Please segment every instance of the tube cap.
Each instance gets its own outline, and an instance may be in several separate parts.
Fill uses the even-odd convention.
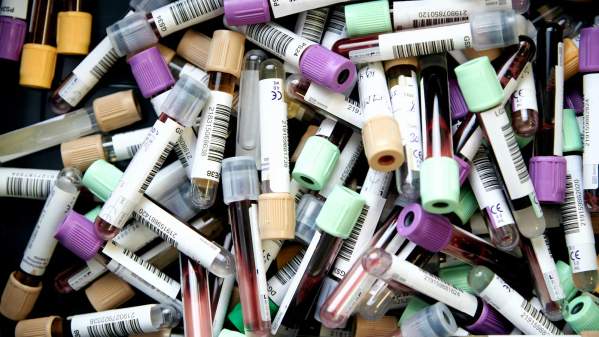
[[[420,186],[421,202],[424,208],[429,212],[437,214],[445,214],[454,211],[458,206],[460,190],[459,177],[459,166],[453,158],[443,157],[433,157],[427,159],[422,162],[420,174]]]
[[[241,303],[237,303],[227,316],[227,319],[241,332],[245,332],[243,321],[243,314],[242,310]],[[269,309],[272,317],[274,317],[278,311],[278,307],[273,301],[269,299]],[[223,331],[227,329],[223,329]],[[229,331],[231,330],[226,330]],[[222,337],[222,332],[221,335]]]
[[[258,199],[259,211],[259,215],[260,235],[262,240],[275,239],[293,239],[295,236],[296,213],[295,215],[295,198],[289,193],[266,193],[260,195]]]
[[[469,22],[471,27],[473,47],[478,50],[484,50],[494,48],[498,48],[519,43],[518,39],[519,35],[527,35],[529,32],[529,24],[528,20],[521,16],[516,14],[513,10],[509,9],[510,10],[480,11],[469,15]]]
[[[406,306],[400,317],[399,322],[399,326],[402,326],[404,322],[418,312],[431,305],[417,296],[412,296],[408,301]]]
[[[170,0],[130,0],[129,5],[129,7],[133,8],[136,12],[145,13],[149,12],[158,8],[165,6],[171,2]]]
[[[22,320],[18,322],[15,328],[15,337],[52,337],[52,326],[56,320],[61,320],[60,316],[49,316],[39,318]]]
[[[90,44],[92,24],[92,15],[89,13],[77,11],[68,11],[66,12],[59,12],[57,18],[57,29],[56,34],[57,50],[59,54],[76,55],[84,55],[88,53]]]
[[[413,242],[431,252],[438,252],[445,248],[449,242],[453,229],[451,223],[444,217],[439,215],[428,213],[424,210],[420,204],[414,203],[405,207],[401,212],[396,223],[398,233]]]
[[[482,304],[482,310],[477,321],[470,325],[466,327],[470,332],[481,334],[485,333],[490,334],[508,334],[513,330],[513,325],[491,306],[483,301]]]
[[[225,19],[228,25],[238,26],[251,24],[262,23],[271,21],[270,8],[268,0],[229,0],[224,2],[224,11]]]
[[[579,71],[583,73],[599,72],[599,27],[589,27],[583,29],[580,31],[579,54]]]
[[[472,48],[467,48],[462,50],[463,53],[468,60],[484,56],[486,56],[492,61],[494,60],[501,55],[501,49],[499,48],[494,48],[482,50],[476,50]]]
[[[316,224],[319,229],[331,235],[344,239],[348,238],[359,215],[360,215],[365,202],[364,198],[354,191],[342,186],[336,185],[324,204],[316,220]]]
[[[578,73],[579,69],[579,51],[573,41],[569,38],[563,39],[564,47],[564,81],[569,79]]]
[[[134,123],[141,120],[140,108],[131,90],[117,92],[103,97],[95,99],[92,103],[98,126],[102,132],[108,132]]]
[[[592,296],[584,294],[575,298],[566,305],[564,312],[564,319],[572,328],[577,333],[584,331],[594,331],[599,330],[599,304],[593,301]]]
[[[164,101],[161,108],[162,111],[176,120],[177,122],[186,127],[190,127],[194,125],[200,113],[210,98],[210,91],[206,85],[192,78],[191,76],[183,75],[179,79]]]
[[[315,135],[318,129],[318,126],[314,125],[309,125],[306,130],[304,134],[302,136],[299,142],[290,159],[290,162],[295,163],[298,159],[306,143],[309,138]]]
[[[206,69],[206,64],[208,57],[209,49],[210,51],[211,38],[203,34],[190,29],[184,34],[179,43],[176,50],[177,54],[196,66],[204,70]],[[226,2],[230,4],[230,1]]]
[[[252,157],[246,156],[226,158],[222,162],[222,177],[223,197],[225,204],[229,205],[231,203],[246,200],[257,200],[260,193],[260,183],[258,177],[255,161]]]
[[[390,336],[397,328],[397,319],[392,316],[383,316],[382,318],[375,320],[368,320],[358,315],[355,321],[354,337],[371,337]]]
[[[434,337],[443,337],[451,335],[457,330],[457,324],[452,314],[447,306],[440,302],[427,307],[418,312],[411,317],[405,320],[401,326],[401,331],[403,336]]]
[[[471,189],[467,187],[461,189],[459,197],[459,202],[458,207],[454,210],[454,214],[458,216],[462,224],[466,224],[472,216],[479,208],[477,201]]]
[[[0,300],[0,313],[7,318],[16,321],[22,320],[26,318],[32,310],[42,289],[42,284],[36,287],[27,286],[19,282],[15,277],[15,272],[12,272],[6,284]]]
[[[393,26],[391,22],[391,17],[388,0],[376,0],[357,4],[347,5],[345,7],[345,16],[347,35],[351,37],[361,36],[378,33],[393,32]]]
[[[298,158],[291,176],[302,186],[309,189],[318,191],[323,188],[334,169],[340,154],[339,149],[325,138],[317,136],[311,136],[306,142],[303,149]]]
[[[503,99],[503,90],[497,78],[496,72],[487,57],[481,57],[467,62],[455,68],[457,79],[462,93],[470,111],[475,112],[482,112],[494,107],[501,103]]]
[[[107,160],[106,159],[102,145],[102,135],[97,134],[62,143],[60,147],[62,160],[64,167],[70,166],[78,168],[82,172],[86,170],[93,162],[99,159]]]
[[[450,105],[452,117],[453,120],[460,120],[466,117],[469,111],[466,103],[459,86],[457,80],[449,77],[449,85]]]
[[[159,42],[156,46],[158,49],[160,53],[166,64],[169,64],[173,59],[176,55],[176,51],[160,43]]]
[[[572,276],[572,270],[568,263],[558,260],[556,263],[556,267],[559,279],[560,279],[560,284],[564,292],[565,296],[565,301],[568,302],[577,293],[577,289],[574,283]]]
[[[19,84],[22,86],[38,89],[50,89],[54,76],[57,57],[57,51],[55,47],[39,44],[28,43],[23,46],[23,52],[21,57],[20,74]]]
[[[158,39],[146,17],[145,13],[134,12],[133,14],[127,16],[111,25],[106,28],[107,35],[111,42],[113,48],[118,56],[123,56],[137,52],[157,43]]]
[[[576,111],[572,109],[563,109],[563,152],[568,152],[577,151],[579,152],[583,151],[583,145],[581,137],[581,133],[577,122],[576,115]]]
[[[102,206],[99,205],[94,208],[83,215],[87,218],[87,219],[93,222],[99,214],[101,210]]]
[[[206,71],[222,72],[227,73],[239,78],[243,64],[243,59],[245,47],[245,36],[241,33],[228,30],[216,30],[213,34],[206,64]]]
[[[102,201],[106,201],[112,192],[116,187],[123,174],[124,173],[111,164],[104,160],[97,160],[87,169],[82,179],[82,183],[88,190]]]
[[[393,67],[400,65],[409,65],[415,67],[417,70],[419,67],[419,62],[417,57],[408,57],[404,58],[399,58],[383,62],[383,66],[385,71],[386,72]]]
[[[158,48],[154,46],[138,53],[130,57],[127,61],[131,68],[134,77],[142,94],[145,98],[149,98],[167,90],[174,85],[175,80],[169,68],[161,54]]]
[[[575,115],[582,115],[584,111],[584,99],[578,88],[570,88],[570,90],[567,90],[564,97],[564,103],[567,108],[575,110]]]
[[[327,49],[319,45],[312,45],[306,49],[301,57],[299,66],[301,72],[305,78],[318,84],[326,87],[335,92],[342,93],[346,92],[353,84],[356,77],[356,66],[350,60]]]
[[[104,240],[96,236],[93,223],[81,214],[71,210],[67,214],[64,220],[57,230],[55,237],[63,246],[85,261],[92,259],[97,254],[101,248]]]
[[[0,16],[0,58],[14,61],[18,61],[21,53],[27,31],[27,24],[25,21],[18,19],[4,16]]]
[[[565,198],[566,182],[566,161],[564,157],[560,156],[535,156],[530,159],[529,168],[530,176],[534,186],[538,200],[542,203],[559,204],[563,203]]]
[[[476,295],[474,291],[468,284],[468,274],[472,267],[471,265],[465,264],[462,264],[453,266],[441,268],[439,272],[439,277],[455,287],[464,291],[468,293]]]
[[[311,194],[304,194],[298,204],[296,212],[296,231],[295,236],[299,239],[308,244],[311,240],[316,230],[316,225],[315,221],[323,206],[324,202]]]
[[[135,292],[128,283],[112,273],[108,273],[103,276],[94,282],[87,288],[85,289],[85,293],[89,301],[96,311],[103,311],[113,309],[119,307],[135,296]]]
[[[463,185],[464,183],[467,179],[470,173],[471,169],[471,167],[469,163],[459,157],[455,156],[453,157],[456,162],[458,166],[459,172],[459,179],[460,185]]]
[[[388,172],[392,171],[400,167],[405,160],[399,125],[393,116],[382,115],[370,118],[364,123],[362,130],[362,136],[364,147],[364,151],[370,167],[377,171]]]

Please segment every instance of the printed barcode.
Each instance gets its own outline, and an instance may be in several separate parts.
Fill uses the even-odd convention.
[[[550,334],[555,335],[561,335],[564,333],[554,325],[539,311],[534,307],[532,305],[529,301],[524,300],[521,306],[534,320],[542,325],[546,330],[550,331]]]
[[[413,28],[432,26],[452,23],[457,22],[467,21],[468,20],[468,16],[464,16],[462,17],[455,17],[437,18],[421,19],[417,19],[413,20]]]
[[[127,147],[127,152],[130,157],[133,157],[135,154],[139,149],[141,147],[143,143],[139,143],[141,144],[135,144]]]
[[[282,268],[273,276],[283,284],[283,285],[293,278],[299,268],[300,265],[305,253],[304,248],[298,252],[298,254],[292,259]]]
[[[565,200],[561,206],[561,213],[562,221],[564,228],[565,235],[577,233],[580,231],[576,200],[572,177],[569,173],[566,176],[566,187]]]
[[[100,80],[114,64],[118,59],[119,57],[116,52],[112,47],[109,52],[101,58],[98,62],[90,71],[91,75],[95,77],[98,80]]]
[[[178,247],[178,242],[171,237],[167,235],[164,231],[158,228],[152,221],[148,220],[141,216],[140,216],[138,212],[134,212],[134,218],[147,227],[171,245],[176,248]],[[151,214],[147,216],[151,217]]]
[[[264,45],[273,46],[273,51],[280,56],[284,55],[286,50],[289,45],[293,40],[293,38],[287,34],[281,31],[266,24],[254,24],[247,27],[246,35],[250,40],[254,40],[258,44]]]
[[[177,156],[183,167],[189,167],[190,165],[189,161],[188,161],[187,157],[183,151],[181,146],[178,143],[174,148],[174,150]]]
[[[493,166],[485,150],[481,147],[473,160],[473,161],[478,177],[482,182],[484,188],[487,192],[501,188],[500,187]]]
[[[434,41],[420,42],[403,45],[397,45],[393,46],[393,52],[395,58],[403,58],[415,56],[434,54],[441,53],[447,51],[454,50],[454,44],[453,39],[443,39]]]
[[[320,43],[324,29],[329,10],[327,7],[324,7],[307,11],[301,35],[307,39],[316,43]]]
[[[302,198],[305,193],[305,191],[304,191],[300,189],[300,191],[299,189],[295,195],[295,200],[296,206],[300,202]]]
[[[145,193],[149,185],[161,167],[168,156],[174,145],[174,143],[169,142],[152,168],[152,169],[146,178],[139,190],[139,193]]]
[[[332,13],[327,27],[327,31],[335,32],[336,33],[340,35],[342,34],[345,28],[345,13],[343,7],[339,8],[336,8]]]
[[[51,188],[54,179],[27,177],[8,177],[6,183],[6,190],[7,196],[24,197],[38,199],[43,199],[47,197]]]
[[[136,263],[140,265],[150,272],[166,282],[171,285],[176,284],[177,282],[162,272],[157,268],[148,262],[142,259],[138,256],[132,252],[124,248],[121,248],[124,254],[134,261]]]
[[[208,154],[208,160],[220,163],[222,161],[224,153],[228,131],[229,122],[231,110],[228,106],[221,104],[217,104],[215,109],[213,126]]]
[[[181,0],[170,5],[169,9],[172,15],[174,21],[176,25],[180,25],[186,22],[194,19],[216,10],[223,7],[222,0]]]
[[[117,337],[133,335],[139,335],[144,333],[138,318],[131,319],[122,321],[105,323],[101,325],[88,326],[87,331],[90,337]]]
[[[514,133],[510,123],[508,123],[501,127],[502,131],[507,143],[511,158],[516,168],[519,179],[522,184],[529,180],[529,175],[521,154],[519,147],[518,147]]]
[[[547,236],[543,234],[542,235],[542,236],[544,240],[547,252],[550,257],[553,258],[550,247],[549,241]]]
[[[344,241],[340,250],[338,257],[347,262],[349,262],[352,255],[358,239],[358,237],[361,231],[367,215],[369,211],[369,205],[364,205],[356,223],[351,232],[349,237]]]

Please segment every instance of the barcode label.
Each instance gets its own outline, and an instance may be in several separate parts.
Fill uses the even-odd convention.
[[[189,127],[184,129],[183,133],[177,142],[174,149],[179,160],[184,168],[186,173],[188,177],[191,177],[191,173],[193,160],[193,156],[195,151],[197,141],[197,137],[193,128]]]
[[[311,10],[301,13],[298,17],[297,23],[295,31],[300,35],[305,38],[316,43],[320,43],[325,26],[329,11],[329,8],[325,7]]]
[[[339,35],[343,34],[346,26],[345,19],[345,13],[343,7],[335,7],[331,15],[326,29],[328,32],[332,32]]]
[[[550,320],[534,307],[533,307],[529,301],[523,300],[521,304],[521,307],[528,315],[533,321],[530,322],[531,324],[536,326],[538,331],[546,330],[550,333],[547,334],[558,335],[563,335],[563,333],[560,329],[553,325]],[[537,326],[541,325],[542,328]]]
[[[172,149],[174,145],[174,143],[169,142],[163,150],[160,155],[158,159],[147,176],[139,190],[139,193],[144,193],[155,176],[162,166],[168,155]]]
[[[402,58],[425,55],[434,54],[450,51],[455,49],[453,39],[441,39],[443,40],[438,40],[422,42],[418,42],[410,44],[398,45],[393,46],[393,54],[395,58]]]
[[[224,13],[223,0],[179,0],[169,5],[161,7],[153,11],[152,14],[160,35],[164,37],[170,34],[183,29],[218,16]]]
[[[137,152],[141,146],[141,144],[133,144],[135,145],[128,146],[126,150],[130,158],[134,156]]]
[[[518,177],[521,184],[529,180],[529,175],[516,140],[511,124],[506,124],[500,128],[503,133],[507,143],[510,155],[517,171]]]
[[[96,78],[99,81],[117,61],[119,57],[115,50],[111,48],[109,52],[102,56],[90,71],[90,74]]]
[[[282,268],[273,276],[283,284],[285,284],[288,282],[294,277],[305,254],[305,250],[301,249],[299,253],[295,256]]]
[[[456,22],[468,21],[468,16],[462,16],[458,17],[442,17],[438,18],[418,19],[413,19],[412,24],[413,28],[425,27],[430,26],[440,25],[453,23]]]
[[[350,258],[351,258],[359,236],[370,208],[368,205],[364,205],[358,218],[351,232],[349,237],[344,241],[340,250],[337,257],[345,261],[349,262]]]
[[[539,268],[543,276],[543,281],[545,282],[547,290],[552,301],[559,301],[563,300],[565,296],[561,285],[555,262],[552,255],[547,237],[544,235],[529,239],[534,253],[534,258],[536,258]],[[527,247],[526,250],[531,249]]]
[[[158,236],[171,245],[176,248],[178,248],[178,243],[173,236],[169,236],[167,231],[162,228],[159,228],[153,221],[149,220],[151,216],[145,212],[140,209],[140,210],[134,213],[134,218],[142,224],[146,226],[153,232],[157,234]],[[147,218],[143,216],[145,213],[148,217]]]
[[[567,173],[566,178],[566,188],[565,199],[561,206],[561,217],[564,229],[565,235],[577,233],[579,232],[579,224],[582,220],[579,216],[577,209],[576,201],[574,193],[574,188],[571,175]]]
[[[47,198],[56,179],[58,171],[46,170],[24,169],[0,168],[0,196],[25,198],[42,200]]]
[[[149,304],[141,306],[111,310],[69,317],[72,336],[83,337],[118,337],[141,334],[158,331],[158,328],[153,326],[151,313],[153,308],[156,304]]]
[[[132,158],[137,152],[147,137],[147,136],[151,130],[151,126],[147,128],[139,129],[138,130],[122,133],[117,134],[112,137],[112,144],[115,156],[117,160],[124,160]]]
[[[481,182],[483,186],[485,191],[489,192],[494,190],[501,189],[497,179],[493,165],[487,154],[485,149],[481,148],[474,159],[473,158],[473,162],[476,172],[476,176]]]

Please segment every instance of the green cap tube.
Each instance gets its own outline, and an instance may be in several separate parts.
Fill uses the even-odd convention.
[[[458,208],[460,192],[459,173],[458,165],[453,158],[445,157],[433,157],[427,159],[422,162],[420,174],[420,190],[422,207],[429,213],[440,214],[445,214],[453,212]]]
[[[578,123],[576,118],[576,114],[575,110],[571,109],[563,109],[563,152],[579,152],[583,151],[583,146],[581,134]]]
[[[489,57],[483,56],[469,61],[455,68],[455,71],[459,86],[470,111],[475,112],[481,112],[486,111],[500,104],[503,99],[503,90],[497,76],[496,72],[490,62]]]
[[[86,218],[91,221],[94,222],[100,211],[102,207],[100,206],[96,206],[96,207],[89,211],[84,215],[85,217]]]
[[[568,302],[576,295],[577,291],[576,287],[573,281],[572,274],[572,270],[568,263],[566,263],[560,260],[561,261],[556,261],[556,265],[558,276],[560,280],[560,284],[564,292],[565,296],[565,301]]]
[[[237,330],[243,333],[245,332],[244,328],[243,317],[243,313],[241,303],[237,303],[231,311],[227,316],[228,320],[237,328]],[[278,310],[278,306],[271,300],[269,298],[269,307],[271,318],[275,316]]]
[[[315,221],[319,229],[331,235],[344,239],[348,238],[360,214],[365,203],[365,199],[360,195],[351,189],[337,185],[328,197]]]
[[[319,190],[323,188],[334,169],[340,155],[339,149],[327,139],[319,136],[311,136],[306,142],[296,162],[292,175],[293,179],[306,188],[313,190]]]
[[[399,319],[398,326],[401,326],[403,322],[421,310],[431,305],[420,298],[416,296],[412,296]]]
[[[599,304],[594,301],[592,295],[584,294],[575,298],[567,304],[564,310],[564,319],[577,334],[583,331],[594,331],[599,330]]]
[[[391,15],[388,1],[384,0],[373,1],[356,4],[348,5],[345,6],[345,16],[347,33],[349,37],[361,36],[378,33],[384,33],[393,31],[391,20]]]
[[[97,160],[88,168],[83,177],[82,183],[90,192],[103,201],[107,200],[111,193],[116,187],[123,173],[123,172],[111,164],[104,160]]]
[[[440,269],[439,273],[439,277],[449,283],[455,287],[464,291],[468,293],[475,294],[474,290],[468,285],[468,274],[472,268],[472,266],[467,264],[461,264],[459,265],[447,267]]]
[[[458,216],[462,224],[466,224],[472,216],[479,208],[478,204],[474,195],[472,191],[469,187],[463,187],[460,191],[458,207],[454,210],[454,214]]]

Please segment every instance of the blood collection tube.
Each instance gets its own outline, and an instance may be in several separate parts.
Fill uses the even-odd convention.
[[[243,35],[235,32],[224,30],[218,30],[214,32],[208,57],[206,68],[210,77],[209,86],[211,96],[202,113],[192,171],[192,182],[194,186],[192,197],[195,203],[202,208],[209,208],[215,203],[220,176],[221,163],[225,149],[234,91],[236,82],[240,75],[243,62],[244,46],[245,39]]]
[[[479,125],[475,114],[471,112],[467,112],[460,123],[453,135],[454,153],[454,158],[458,164],[460,173],[460,180],[461,182],[463,177],[467,179],[470,173],[470,169],[473,165],[473,161],[483,141],[483,132]],[[452,113],[455,111],[452,104]],[[450,80],[450,89],[451,88],[451,81]],[[467,111],[467,107],[463,108]]]
[[[352,62],[359,63],[381,61],[446,52],[447,51],[464,49],[472,47],[478,50],[482,50],[516,44],[518,40],[518,36],[527,33],[529,28],[529,23],[525,18],[511,10],[479,12],[470,16],[468,22],[451,24],[446,26],[428,27],[383,34],[375,34],[361,37],[341,39],[335,43],[332,50],[343,56],[349,57]]]
[[[339,3],[350,1],[351,0],[294,0],[290,1],[264,0],[224,0],[225,12],[225,18],[230,25],[236,26],[263,23],[269,22],[275,19],[299,13],[318,8],[330,6]]]
[[[349,4],[345,6],[345,16],[347,36],[351,38],[353,37],[364,36],[377,33],[387,33],[393,31],[393,26],[389,9],[389,3],[382,1],[369,1],[356,4]]]
[[[512,212],[521,234],[529,238],[541,235],[545,229],[545,221],[542,210],[538,202],[534,188],[515,137],[510,121],[502,104],[504,97],[502,88],[496,73],[487,57],[481,57],[467,62],[455,68],[458,81],[466,102],[471,111],[477,113],[477,120],[486,135],[486,139],[491,146],[495,161],[511,201]]]
[[[210,295],[208,277],[208,273],[201,265],[180,253],[180,262],[183,310],[183,323],[186,337],[212,337],[212,317]]]
[[[74,139],[100,131],[106,132],[129,125],[141,119],[140,110],[131,90],[114,93],[94,100],[92,105],[62,116],[56,117],[16,130],[0,135],[0,162],[4,162],[24,156],[62,143]]]
[[[327,49],[331,50],[332,47],[335,42],[347,36],[344,6],[342,5],[338,5],[333,7],[329,16],[329,20],[325,28],[326,28],[321,41],[321,45]]]
[[[417,312],[412,316],[408,318],[400,324],[398,328],[390,337],[448,337],[454,335],[458,328],[456,321],[448,307],[444,304],[438,301],[435,305],[429,306]]]
[[[453,158],[452,127],[451,111],[449,104],[447,62],[444,55],[431,55],[420,59],[420,66],[421,72],[420,87],[421,115],[423,146],[423,160],[420,173],[421,177],[420,192],[423,207],[428,211],[434,213],[449,213],[457,207],[459,196],[459,167]]]
[[[19,84],[22,86],[37,89],[50,89],[54,76],[57,57],[57,50],[55,46],[56,10],[56,4],[54,0],[40,0],[32,2],[29,28],[26,42],[23,46],[23,52],[21,58]]]
[[[184,75],[176,84],[163,106],[163,112],[160,117],[155,123],[141,147],[131,161],[117,186],[103,206],[102,210],[96,219],[95,223],[98,236],[105,239],[112,239],[124,225],[128,219],[164,161],[185,127],[191,126],[210,95],[206,86]],[[153,67],[144,70],[151,74]]]
[[[26,248],[18,270],[11,273],[3,291],[0,301],[0,313],[11,320],[20,320],[25,318],[31,311],[42,289],[42,278],[53,254],[57,242],[52,236],[67,213],[73,206],[78,196],[81,183],[81,173],[75,168],[65,168],[59,173],[47,199]]]
[[[338,93],[344,93],[353,85],[356,75],[355,65],[349,60],[305,38],[299,36],[274,22],[263,23],[244,26],[226,26],[246,35],[247,39],[262,48],[280,58],[290,65],[298,68],[303,76],[307,79]],[[225,25],[230,24],[226,21]]]
[[[181,314],[174,307],[164,304],[149,304],[140,306],[124,308],[92,313],[69,316],[66,320],[56,316],[52,316],[23,320],[18,323],[15,329],[15,337],[24,337],[34,335],[50,337],[82,337],[105,336],[120,336],[139,335],[156,332],[177,326],[181,318]]]
[[[61,7],[59,4],[59,11],[57,17],[57,24],[56,35],[57,51],[59,54],[72,55],[86,55],[89,50],[92,26],[92,16],[88,11],[89,0],[62,0]]]
[[[593,295],[586,293],[575,298],[567,304],[564,310],[564,319],[573,330],[584,335],[584,331],[588,331],[590,332],[599,330],[599,301]]]
[[[392,171],[400,167],[405,162],[399,125],[398,121],[394,117],[388,88],[383,66],[380,61],[361,65],[358,74],[358,86],[360,98],[361,109],[364,115],[364,124],[362,128],[362,137],[364,146],[364,150],[369,166],[376,170],[387,172]]]
[[[42,200],[46,199],[50,192],[59,173],[57,170],[30,169],[1,167],[0,170],[0,197],[11,197]]]
[[[470,271],[468,279],[469,286],[502,315],[510,321],[514,326],[525,334],[538,335],[557,335],[564,334],[556,326],[534,307],[528,301],[501,278],[488,268],[484,266],[476,266]]]
[[[309,246],[296,274],[293,278],[271,326],[271,333],[276,334],[281,325],[292,329],[297,327],[310,313],[310,309],[315,301],[320,284],[332,266],[344,239],[348,238],[355,223],[364,205],[364,198],[346,187],[337,186],[329,196],[317,218],[316,223],[319,229],[315,234]]]
[[[531,66],[528,64],[533,61],[536,51],[535,41],[531,38],[525,35],[520,35],[518,47],[515,52],[513,52],[511,56],[497,71],[497,76],[504,91],[504,100],[508,100],[511,95],[515,92],[522,78],[523,73],[526,68]]]
[[[299,13],[296,21],[295,30],[294,28],[295,33],[315,43],[320,43],[322,39],[330,9],[327,7],[321,7],[308,10]]]
[[[19,59],[26,35],[27,29],[27,18],[28,0],[2,0],[0,6],[0,59],[3,59],[13,61],[18,61]]]

